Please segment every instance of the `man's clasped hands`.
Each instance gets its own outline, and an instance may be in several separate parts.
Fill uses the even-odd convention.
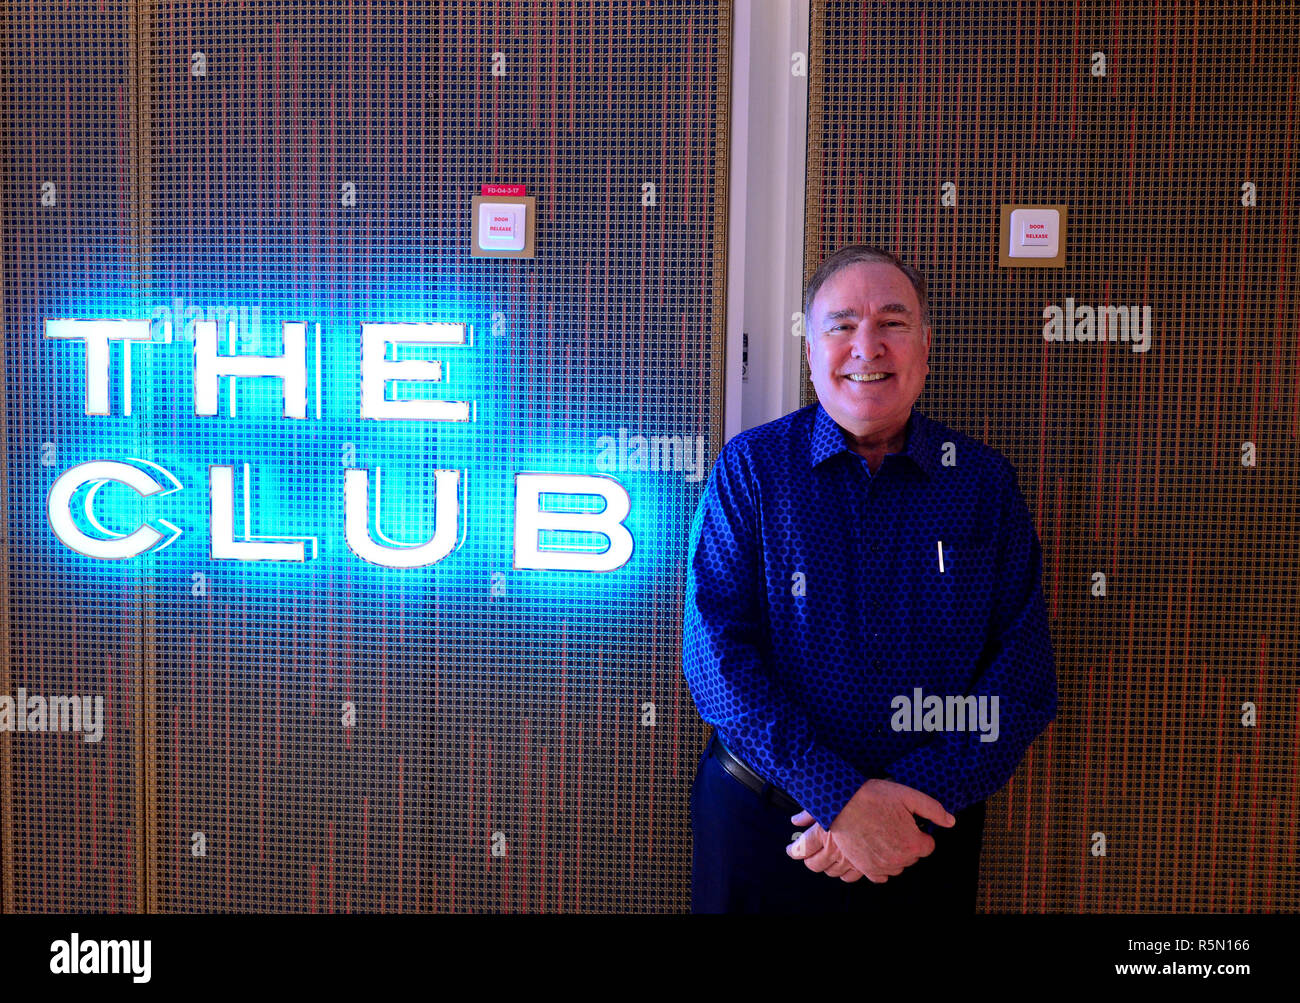
[[[872,882],[882,883],[933,851],[935,846],[934,838],[919,829],[913,816],[917,815],[945,827],[954,826],[955,818],[937,801],[916,789],[888,780],[873,778],[861,786],[826,830],[805,810],[792,817],[792,824],[808,827],[785,850],[790,857],[802,860],[811,870],[852,883],[865,876]]]

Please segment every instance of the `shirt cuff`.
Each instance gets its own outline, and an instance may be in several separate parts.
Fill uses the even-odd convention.
[[[804,758],[799,768],[790,770],[788,783],[779,785],[813,817],[828,832],[834,820],[853,796],[869,779],[841,757],[824,747],[814,746]]]
[[[939,802],[945,810],[954,815],[974,802],[961,781],[947,782],[944,774],[951,772],[951,766],[945,761],[937,760],[935,750],[930,746],[923,746],[913,750],[891,764],[888,770],[888,779],[924,793]]]

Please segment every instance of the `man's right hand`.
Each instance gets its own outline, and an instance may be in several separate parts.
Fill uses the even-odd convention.
[[[790,819],[792,823],[799,826],[811,826],[798,835],[795,840],[786,847],[786,854],[797,861],[817,855],[826,844],[827,834],[809,812],[802,811]],[[835,855],[831,860],[822,855],[817,866],[807,865],[812,869],[851,883],[860,880],[863,876],[861,872],[851,867],[838,851],[837,844],[831,843],[831,852]]]
[[[901,784],[881,779],[870,779],[859,789],[836,817],[819,850],[803,860],[810,869],[821,872],[843,860],[875,883],[881,883],[933,852],[935,840],[918,828],[913,816],[918,815],[945,827],[954,826],[955,819],[940,803],[922,792]]]

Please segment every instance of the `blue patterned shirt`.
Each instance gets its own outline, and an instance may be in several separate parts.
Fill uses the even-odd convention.
[[[995,793],[1010,778],[1029,745],[1055,716],[1057,691],[1052,642],[1041,589],[1041,548],[1012,467],[999,452],[912,409],[903,453],[887,454],[874,476],[821,404],[814,404],[730,439],[712,470],[692,524],[684,616],[683,665],[696,706],[731,751],[807,809],[825,829],[864,782],[878,776],[921,790],[955,813]],[[982,695],[990,719],[995,695],[997,730],[979,728],[974,707]],[[940,697],[945,710],[935,714],[932,697]]]

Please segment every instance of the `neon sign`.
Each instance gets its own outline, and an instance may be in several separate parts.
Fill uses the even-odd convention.
[[[628,491],[611,475],[526,471],[514,474],[513,564],[516,569],[609,572],[625,566],[632,556],[635,541],[624,523],[632,508]],[[58,476],[47,495],[46,512],[53,534],[69,549],[99,560],[124,560],[163,550],[183,534],[180,528],[161,517],[124,531],[109,527],[96,514],[96,498],[110,484],[133,493],[140,500],[161,500],[185,489],[177,477],[151,459],[97,459],[73,466]],[[471,347],[469,326],[449,323],[365,323],[361,324],[360,418],[370,421],[473,422],[474,401],[396,395],[397,384],[448,384],[449,366],[439,359],[397,357],[400,347],[440,350]],[[434,470],[434,530],[427,540],[401,542],[384,533],[377,514],[381,511],[382,469],[352,465],[343,471],[344,537],[350,552],[367,563],[394,569],[425,568],[445,560],[463,541],[462,500],[469,487],[465,470]],[[198,319],[194,324],[193,411],[196,416],[218,415],[221,381],[235,378],[277,380],[280,386],[283,419],[321,418],[319,370],[314,408],[308,396],[307,323],[285,321],[281,326],[284,350],[276,356],[220,352],[216,321]],[[212,560],[305,562],[317,558],[316,537],[280,537],[253,532],[252,467],[208,466],[209,556]],[[53,319],[45,321],[45,337],[84,343],[86,415],[111,416],[110,344],[123,342],[122,414],[131,415],[130,374],[131,347],[172,343],[171,323],[134,319]],[[236,528],[236,491],[243,489],[243,525]],[[565,545],[542,545],[547,534],[567,534]],[[598,511],[577,501],[593,497],[604,504]],[[315,324],[316,358],[319,367],[320,326]],[[234,393],[229,395],[231,416],[235,412]]]

